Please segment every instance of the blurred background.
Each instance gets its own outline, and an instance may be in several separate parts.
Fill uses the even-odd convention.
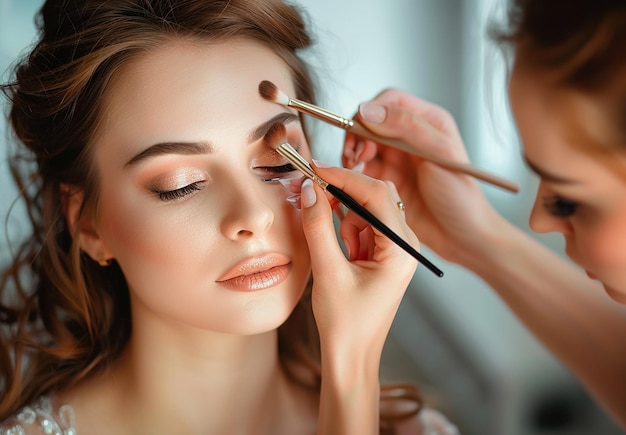
[[[359,104],[389,86],[402,89],[443,106],[456,118],[473,164],[518,182],[523,190],[516,195],[484,185],[484,191],[496,208],[515,224],[528,232],[527,221],[537,180],[522,166],[518,142],[506,101],[506,69],[503,56],[487,37],[487,23],[503,21],[506,0],[297,0],[309,14],[317,42],[316,47],[307,55],[318,76],[322,105],[341,114],[351,117]],[[597,407],[575,379],[530,336],[484,283],[472,274],[446,262],[424,248],[426,255],[446,272],[442,280],[420,268],[402,303],[385,349],[383,376],[390,381],[413,381],[419,384],[431,405],[443,411],[467,435],[611,435],[624,433]],[[43,2],[39,0],[0,0],[0,77],[3,82],[9,79],[9,67],[32,43],[35,30],[33,16]],[[16,242],[27,229],[20,204],[13,204],[17,194],[10,181],[5,151],[9,139],[4,116],[0,124],[0,261],[10,258],[9,244]],[[315,126],[317,158],[339,165],[343,132],[318,122]],[[533,235],[557,252],[562,252],[562,242],[559,237]]]

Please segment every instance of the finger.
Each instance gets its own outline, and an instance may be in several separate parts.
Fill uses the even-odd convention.
[[[342,163],[344,167],[361,172],[365,169],[362,165],[375,157],[377,148],[375,143],[357,136],[352,133],[347,133],[344,143],[344,147],[342,155]]]
[[[364,251],[369,246],[371,247],[374,239],[371,236],[371,226],[359,216],[352,212],[344,218],[339,229],[341,237],[346,245],[350,245],[352,254],[359,253],[358,258],[362,260]],[[396,207],[397,213],[401,215],[402,219],[406,221],[404,204],[400,198],[395,184],[391,181],[383,181],[387,187],[390,200]],[[369,229],[370,238],[366,238],[368,242],[364,242],[364,232]],[[411,242],[417,242],[416,238],[410,236]],[[348,257],[353,260],[358,256],[352,255]],[[371,254],[371,250],[367,251]],[[369,245],[363,243],[370,243]]]
[[[466,159],[464,151],[449,134],[440,130],[425,118],[414,112],[396,105],[380,105],[376,103],[361,104],[361,115],[359,119],[369,129],[380,136],[398,139],[423,153],[434,155],[447,159],[458,158]],[[371,114],[380,110],[384,111],[384,115]],[[367,123],[367,119],[374,120]]]
[[[405,213],[406,207],[399,194],[395,185],[392,181],[385,180],[385,184],[386,184],[393,201],[396,203],[396,207],[403,217],[405,217]]]
[[[303,228],[311,256],[311,264],[314,275],[316,270],[328,270],[335,269],[338,263],[346,260],[337,239],[333,222],[331,205],[323,190],[309,179],[302,182],[301,195],[302,217]]]
[[[324,180],[340,189],[349,195],[371,213],[395,231],[399,230],[404,231],[405,224],[403,219],[397,214],[396,204],[391,198],[387,184],[384,182],[374,178],[342,168],[333,167],[314,161],[316,171]],[[346,219],[350,214],[349,212]]]
[[[374,98],[371,102],[386,106],[396,106],[399,108],[407,110],[427,120],[430,124],[438,130],[460,140],[460,135],[455,121],[451,114],[442,107],[438,105],[408,93],[395,89],[391,88],[383,91]],[[354,116],[360,115],[360,111]]]

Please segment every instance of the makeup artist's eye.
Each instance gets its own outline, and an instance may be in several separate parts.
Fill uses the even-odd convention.
[[[257,170],[263,171],[265,175],[263,179],[264,182],[272,182],[277,181],[297,171],[297,168],[290,163],[278,166],[256,167]]]
[[[161,190],[154,188],[151,189],[158,197],[161,201],[167,202],[181,199],[202,189],[203,182],[195,182],[174,190]]]
[[[557,217],[565,218],[574,215],[578,207],[578,203],[556,196],[552,196],[554,197],[545,198],[543,204],[546,210],[551,214]]]

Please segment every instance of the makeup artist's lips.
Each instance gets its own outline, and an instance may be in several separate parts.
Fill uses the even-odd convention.
[[[242,291],[254,291],[266,289],[282,283],[288,276],[291,266],[291,262],[288,256],[277,253],[271,253],[247,258],[236,264],[220,277],[216,281],[228,287],[233,290]]]

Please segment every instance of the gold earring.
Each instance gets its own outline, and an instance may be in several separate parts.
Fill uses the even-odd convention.
[[[105,259],[103,258],[99,260],[98,261],[99,266],[103,267],[107,267],[111,265],[111,260],[109,259]]]

